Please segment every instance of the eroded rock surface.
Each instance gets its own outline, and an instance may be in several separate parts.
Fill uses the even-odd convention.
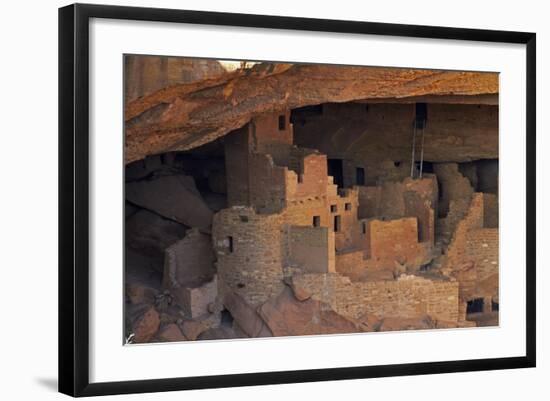
[[[296,298],[290,288],[286,287],[279,296],[268,301],[259,308],[259,313],[274,336],[283,336],[325,334],[349,333],[361,331],[356,324],[336,313],[326,305],[318,301],[311,299],[300,301]]]
[[[126,132],[126,162],[137,160],[149,155],[172,150],[185,150],[200,146],[246,124],[252,117],[261,113],[277,111],[315,104],[370,99],[390,99],[420,96],[464,95],[468,96],[498,94],[498,75],[485,73],[343,66],[274,64],[262,63],[251,69],[233,71],[213,78],[167,86],[152,93],[128,102],[125,108]]]
[[[167,218],[191,227],[207,228],[211,225],[212,217],[212,212],[208,207],[197,190],[191,177],[176,175],[169,175],[150,180],[145,180],[126,183],[126,197],[129,201],[142,207],[153,211]]]

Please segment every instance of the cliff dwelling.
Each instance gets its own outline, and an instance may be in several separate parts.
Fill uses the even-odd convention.
[[[417,70],[392,68],[236,62],[156,56],[125,56],[125,182],[125,336],[128,343],[179,341],[432,329],[455,329],[498,325],[499,296],[498,165],[498,73]]]

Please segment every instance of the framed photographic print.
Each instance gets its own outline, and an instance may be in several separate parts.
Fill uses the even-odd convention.
[[[59,390],[65,394],[82,396],[531,367],[535,365],[535,34],[529,33],[207,12],[77,4],[59,9],[59,139],[60,143],[59,338]]]

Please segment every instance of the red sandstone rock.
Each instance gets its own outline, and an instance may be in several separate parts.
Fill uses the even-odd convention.
[[[126,294],[131,303],[135,304],[145,303],[153,305],[155,301],[155,298],[159,292],[156,288],[154,288],[147,284],[137,281],[126,281]]]
[[[275,336],[309,335],[318,334],[352,333],[362,331],[356,324],[336,313],[326,305],[312,299],[301,302],[295,298],[290,288],[286,287],[279,296],[268,301],[259,308],[259,313]]]
[[[254,309],[239,295],[229,291],[228,290],[224,296],[224,304],[225,306],[239,326],[249,337],[267,337],[273,335],[265,323]]]
[[[180,325],[181,330],[185,337],[190,340],[196,340],[199,336],[202,333],[210,328],[210,325],[206,322],[199,320],[184,320]]]
[[[132,325],[132,331],[134,334],[134,342],[139,343],[144,343],[150,341],[154,336],[159,329],[160,321],[159,315],[157,311],[152,307],[150,307],[140,316],[135,319]]]
[[[197,340],[211,340],[226,339],[230,339],[243,338],[243,336],[236,333],[234,329],[227,327],[220,327],[216,328],[211,328],[200,334]]]
[[[160,330],[158,336],[159,340],[167,342],[180,341],[187,341],[186,337],[182,333],[179,327],[175,324],[168,324]]]
[[[376,67],[361,67],[318,65],[297,65],[262,63],[250,70],[240,70],[200,81],[167,87],[127,103],[125,107],[126,131],[126,145],[125,154],[128,162],[168,150],[181,150],[190,149],[213,140],[244,125],[252,116],[260,113],[330,102],[340,103],[363,99],[390,99],[428,95],[482,95],[498,93],[498,75],[483,73],[403,69]],[[127,87],[135,86],[134,82],[128,82]]]

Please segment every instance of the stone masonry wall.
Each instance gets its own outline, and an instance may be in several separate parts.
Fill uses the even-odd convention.
[[[228,209],[224,209],[214,215],[213,226],[213,241],[218,260],[217,265],[220,295],[224,296],[223,291],[226,286],[240,295],[251,305],[257,305],[278,294],[283,288],[283,259],[285,254],[282,229],[283,225],[283,215],[279,214],[264,215],[255,213],[252,207],[234,207]]]
[[[277,213],[284,209],[286,202],[286,175],[289,171],[284,167],[280,167],[275,165],[270,155],[257,153],[251,153],[249,156],[249,164],[250,168],[249,175],[249,202],[251,206],[254,206],[259,213]]]
[[[464,218],[458,222],[457,226],[447,250],[443,267],[443,271],[451,272],[459,267],[464,261],[468,231],[475,229],[479,229],[483,227],[483,193],[475,193],[472,197],[468,210]]]
[[[293,280],[296,285],[311,293],[313,298],[329,304],[337,313],[360,321],[368,315],[374,315],[379,318],[392,316],[407,317],[416,317],[426,314],[437,320],[447,322],[457,322],[459,317],[458,282],[439,280],[430,280],[415,276],[401,276],[398,280],[366,282],[353,282],[348,278],[338,274],[305,274],[293,276]]]
[[[336,271],[339,272],[353,271],[358,269],[365,265],[364,257],[365,255],[365,250],[359,250],[357,251],[352,251],[344,252],[336,254]]]
[[[465,254],[465,259],[474,262],[475,276],[475,281],[472,289],[470,286],[471,293],[468,294],[470,299],[483,297],[496,299],[498,298],[499,276],[499,233],[497,228],[483,228],[471,230],[467,234]]]
[[[429,260],[429,248],[418,242],[418,230],[416,218],[410,217],[386,221],[375,219],[368,220],[368,225],[370,245],[368,251],[371,261],[370,265],[385,268],[394,268],[396,262],[411,268],[416,269]]]
[[[271,155],[275,164],[279,166],[289,166],[290,153],[293,142],[293,128],[290,122],[290,111],[285,112],[265,114],[257,116],[252,119],[250,124],[251,128],[251,148],[253,152],[267,154]],[[280,117],[283,121],[284,128],[280,130],[279,121]]]
[[[499,208],[498,195],[494,194],[484,193],[484,227],[489,228],[499,228]]]
[[[288,238],[288,261],[291,265],[301,268],[302,271],[309,273],[327,273],[335,271],[334,242],[334,233],[329,229],[325,227],[314,227],[290,226],[288,229],[289,233]]]

